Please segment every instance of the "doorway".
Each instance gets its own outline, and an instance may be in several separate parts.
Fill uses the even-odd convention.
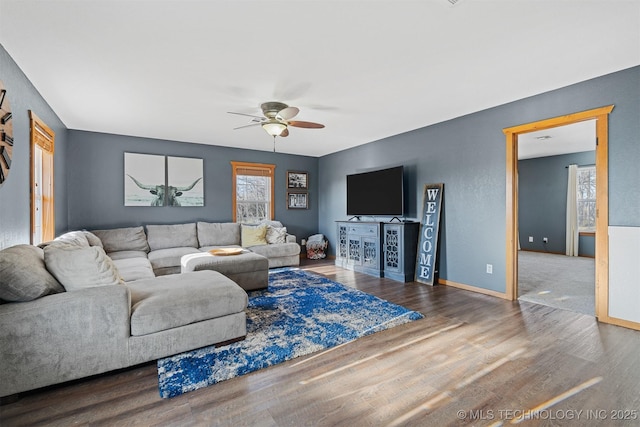
[[[596,138],[595,119],[523,134],[518,136],[518,228],[519,232],[518,271],[518,300],[595,316],[595,222],[596,186],[595,161]],[[567,209],[568,205],[577,207],[577,209]],[[568,222],[567,217],[568,212],[572,220]],[[569,176],[574,178],[569,185]]]
[[[518,187],[517,183],[518,171],[518,139],[519,135],[595,119],[596,123],[596,151],[595,162],[598,179],[596,183],[596,234],[598,238],[595,244],[595,316],[602,321],[609,321],[608,312],[608,153],[608,115],[613,109],[613,105],[503,129],[506,139],[506,205],[507,209],[506,222],[506,298],[512,300],[517,299],[518,293]]]
[[[35,245],[54,239],[55,235],[54,184],[54,157],[55,133],[33,112],[29,110],[30,120],[31,164],[31,178],[30,182],[31,202],[31,243]]]

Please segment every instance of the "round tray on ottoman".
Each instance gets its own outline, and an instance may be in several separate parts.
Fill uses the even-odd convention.
[[[241,250],[241,252],[232,256],[226,256],[214,255],[209,252],[204,252],[184,255],[181,259],[181,273],[192,271],[209,270],[217,271],[235,282],[245,290],[254,290],[267,288],[268,284],[268,259],[261,255],[245,250]],[[235,248],[220,248],[228,251]]]

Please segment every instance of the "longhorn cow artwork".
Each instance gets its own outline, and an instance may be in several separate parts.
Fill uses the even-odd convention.
[[[166,198],[166,206],[182,206],[178,197],[183,195],[183,192],[189,191],[203,178],[198,178],[189,186],[182,187],[159,185],[150,185],[142,184],[131,175],[127,174],[135,183],[140,189],[147,190],[156,197],[154,199],[151,203],[151,206],[165,206],[165,196]]]
[[[125,153],[124,172],[125,187],[124,198],[125,206],[204,206],[203,169],[203,159],[195,158],[173,157],[169,156],[133,153]]]

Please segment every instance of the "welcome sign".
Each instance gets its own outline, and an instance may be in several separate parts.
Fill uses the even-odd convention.
[[[441,208],[444,183],[425,185],[423,199],[423,214],[421,223],[421,231],[417,253],[415,281],[433,286],[434,284],[434,276],[436,272],[436,261],[438,240]]]

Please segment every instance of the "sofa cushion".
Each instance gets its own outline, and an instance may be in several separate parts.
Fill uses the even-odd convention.
[[[190,247],[171,247],[173,248],[162,249],[151,251],[148,256],[150,262],[154,270],[170,267],[179,267],[181,262],[181,257],[186,254],[199,253],[198,249]]]
[[[195,222],[186,224],[164,225],[147,225],[148,242],[151,251],[162,249],[180,247],[189,247],[198,248],[198,241]]]
[[[273,258],[293,256],[293,255],[298,256],[300,253],[300,246],[296,243],[282,243],[284,244],[268,245],[261,245],[255,246],[248,248],[253,252],[259,254],[270,259]]]
[[[146,259],[148,258],[148,254],[146,252],[142,251],[119,251],[117,252],[111,252],[107,254],[111,259],[115,261],[116,260],[134,258],[142,258]]]
[[[266,238],[267,244],[277,244],[286,242],[287,228],[285,227],[279,227],[267,226]]]
[[[68,291],[83,289],[89,287],[124,284],[114,263],[106,254],[102,247],[76,247],[66,244],[52,244],[44,247],[44,259],[47,269],[62,285]]]
[[[149,252],[149,247],[146,235],[142,226],[136,227],[120,228],[104,230],[92,230],[92,233],[98,237],[101,241],[104,249],[106,253],[121,251],[131,251],[129,250]]]
[[[266,245],[267,243],[266,239],[267,225],[263,224],[257,226],[241,224],[241,243],[242,247],[248,247],[258,245]]]
[[[146,257],[141,257],[125,258],[114,260],[113,261],[118,270],[120,276],[125,282],[129,282],[141,279],[151,278],[155,277],[154,271],[150,262]]]
[[[248,300],[246,292],[230,279],[215,271],[198,271],[175,275],[171,275],[136,281],[127,285],[131,292],[132,313],[131,318],[131,336],[137,336],[145,335],[178,327],[197,322],[241,312],[246,308]]]
[[[10,247],[0,251],[0,299],[7,301],[30,301],[49,294],[64,292],[64,288],[60,284],[47,270],[45,266],[43,249],[35,246],[23,244]]]
[[[236,223],[217,223],[197,222],[197,233],[200,247],[209,246],[217,246],[240,245],[241,240],[240,231],[240,224]]]

